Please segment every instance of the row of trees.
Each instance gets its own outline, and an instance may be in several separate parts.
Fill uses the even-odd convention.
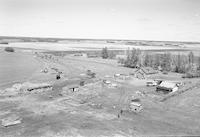
[[[141,50],[132,48],[134,49],[130,50],[129,48],[126,53],[126,55],[127,55],[125,59],[123,58],[119,59],[118,62],[122,64],[126,67],[129,67],[134,68],[139,66],[143,66],[152,67],[152,68],[161,70],[166,71],[171,71],[181,73],[185,73],[189,71],[193,71],[200,70],[200,57],[195,57],[193,53],[194,52],[191,52],[187,55],[183,55],[177,54],[179,55],[174,55],[168,52],[167,52],[163,54],[153,54],[146,52],[141,52]]]

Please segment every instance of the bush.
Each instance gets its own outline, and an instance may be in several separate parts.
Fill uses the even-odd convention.
[[[186,74],[181,77],[184,78],[196,78],[200,77],[200,73],[196,72],[197,73],[187,72]]]
[[[7,42],[0,42],[0,44],[10,44]]]
[[[169,73],[166,71],[161,72],[165,75],[167,75]]]
[[[14,49],[11,47],[6,47],[4,50],[7,52],[14,52]]]
[[[122,58],[118,58],[118,63],[123,64],[124,65],[126,60]]]
[[[107,59],[109,57],[107,47],[106,47],[102,49],[102,57],[103,59]]]
[[[109,51],[108,54],[108,58],[110,59],[114,59],[116,57],[116,53],[115,55],[114,51]]]

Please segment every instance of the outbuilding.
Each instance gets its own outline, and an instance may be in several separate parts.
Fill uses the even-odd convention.
[[[139,113],[143,108],[141,104],[137,102],[131,102],[129,106],[129,110],[132,112]]]
[[[178,87],[176,83],[166,81],[162,81],[160,85],[157,86],[156,91],[159,92],[157,91],[162,91],[164,93],[174,92],[178,90]]]
[[[77,92],[79,89],[79,85],[77,84],[71,84],[73,85],[69,85],[67,86],[68,90],[70,90],[72,92]]]
[[[129,80],[130,78],[130,76],[125,74],[114,74],[114,78],[124,80]]]

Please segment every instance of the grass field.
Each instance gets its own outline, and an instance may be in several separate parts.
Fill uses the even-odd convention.
[[[15,52],[14,53],[0,52],[0,87],[7,86],[12,84],[15,82],[19,82],[26,81],[26,79],[29,79],[38,68],[39,70],[40,64],[36,59],[35,59],[31,53],[27,53]]]

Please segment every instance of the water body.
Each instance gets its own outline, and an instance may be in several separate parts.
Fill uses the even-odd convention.
[[[35,59],[32,53],[26,53],[20,52],[16,53],[0,52],[0,89],[9,85],[9,86],[17,82],[21,82],[25,81],[29,78],[30,78],[33,73],[40,67],[40,63]]]

